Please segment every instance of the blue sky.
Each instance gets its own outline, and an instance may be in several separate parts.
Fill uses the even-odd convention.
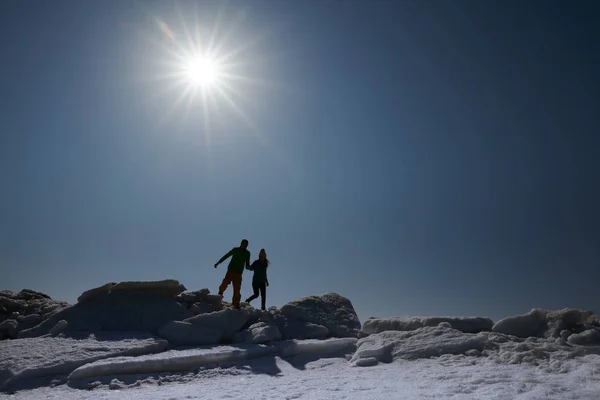
[[[407,315],[477,315],[497,318],[526,312],[533,307],[600,309],[596,286],[600,275],[600,156],[600,78],[599,3],[592,1],[567,2],[401,1],[259,1],[203,2],[123,1],[5,2],[0,13],[0,78],[0,183],[0,287],[12,290],[31,288],[72,303],[83,290],[112,281],[176,278],[191,290],[208,287],[214,294],[227,268],[211,266],[243,238],[248,238],[253,260],[264,246],[271,261],[267,304],[280,306],[303,295],[337,292],[351,299],[360,317]],[[228,53],[226,86],[208,88],[205,99],[172,76],[183,68],[182,56],[209,43],[212,36],[220,57]],[[246,273],[241,295],[251,294],[250,274]],[[162,21],[174,35],[166,35],[157,22]]]

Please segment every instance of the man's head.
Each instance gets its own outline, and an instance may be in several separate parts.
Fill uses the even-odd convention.
[[[241,247],[243,249],[247,249],[248,245],[248,241],[247,239],[243,239],[241,242],[240,248]]]

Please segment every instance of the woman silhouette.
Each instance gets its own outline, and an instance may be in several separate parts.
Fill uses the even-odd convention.
[[[267,275],[267,269],[270,262],[267,258],[265,249],[261,249],[259,254],[259,258],[253,262],[254,263],[246,268],[254,272],[252,284],[254,294],[245,301],[249,303],[258,297],[260,291],[261,299],[261,309],[265,311],[266,299],[266,286],[269,286]]]

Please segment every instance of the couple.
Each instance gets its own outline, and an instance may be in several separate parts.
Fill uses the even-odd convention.
[[[247,249],[249,240],[243,239],[239,247],[235,247],[220,259],[214,266],[215,268],[228,257],[232,257],[229,263],[227,272],[219,288],[219,295],[221,296],[231,282],[233,285],[233,292],[232,305],[236,308],[240,308],[242,275],[245,265],[248,270],[254,271],[252,286],[254,294],[246,300],[247,304],[258,297],[260,290],[261,300],[261,309],[265,311],[266,297],[266,286],[269,285],[266,272],[269,262],[266,256],[265,249],[260,249],[259,258],[250,265],[250,253]]]

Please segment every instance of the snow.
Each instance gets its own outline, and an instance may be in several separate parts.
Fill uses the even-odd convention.
[[[146,334],[114,334],[93,335],[76,337],[46,337],[12,340],[7,340],[0,342],[0,390],[6,390],[28,379],[65,374],[69,373],[80,366],[100,359],[125,355],[138,355],[162,351],[167,347],[167,341],[159,340]]]
[[[47,399],[66,400],[140,400],[145,399],[168,400],[189,400],[226,398],[232,400],[246,400],[250,398],[271,399],[324,399],[341,400],[386,399],[412,400],[416,399],[505,400],[531,400],[535,399],[554,400],[598,400],[600,393],[600,357],[591,355],[583,357],[568,372],[549,374],[526,364],[498,364],[487,358],[450,355],[434,358],[383,364],[370,368],[352,368],[343,356],[327,357],[319,354],[313,357],[301,356],[286,358],[272,356],[234,362],[228,365],[210,366],[186,373],[128,377],[112,376],[90,382],[87,390],[75,389],[65,385],[18,392],[11,396],[11,400]]]

